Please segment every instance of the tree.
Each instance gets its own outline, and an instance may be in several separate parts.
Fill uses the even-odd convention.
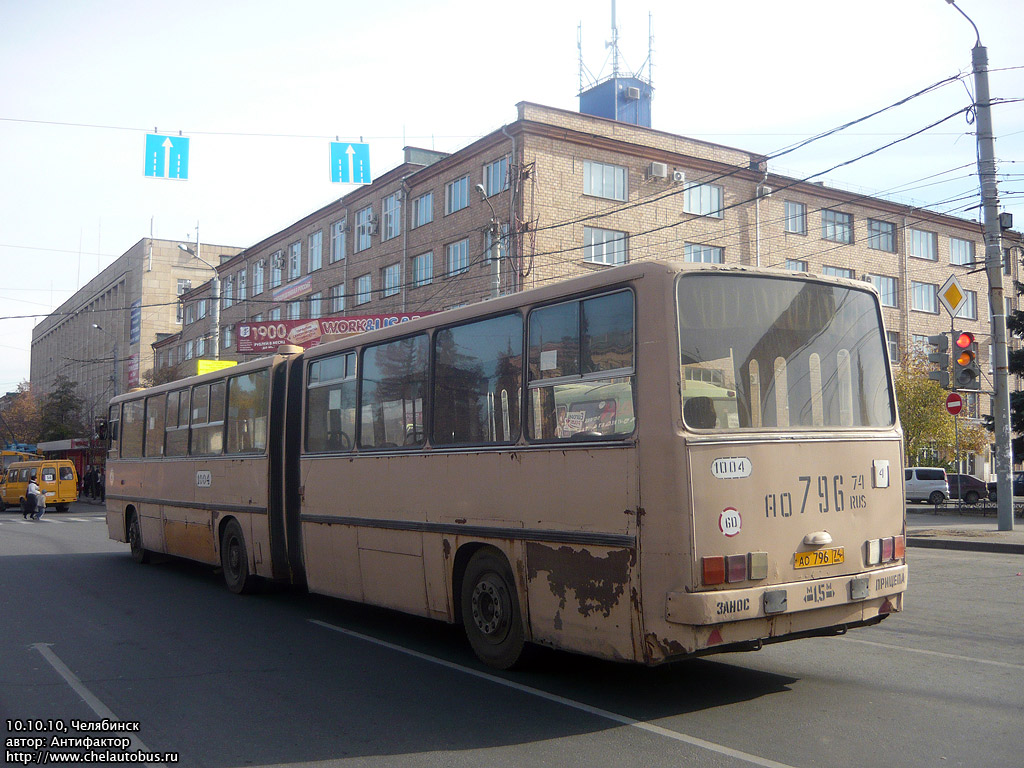
[[[83,417],[84,400],[76,392],[78,384],[62,374],[57,374],[54,389],[41,400],[41,428],[39,437],[41,441],[60,440],[86,436],[89,430]]]
[[[23,381],[18,386],[17,391],[5,397],[2,415],[3,421],[1,442],[34,443],[38,441],[41,430],[41,414],[38,399],[33,395],[29,382]]]
[[[900,418],[904,434],[905,461],[907,466],[918,466],[923,452],[929,449],[937,452],[942,463],[949,469],[969,452],[981,452],[990,440],[990,435],[982,424],[961,417],[959,427],[959,456],[957,450],[955,418],[946,411],[945,402],[948,392],[928,376],[931,366],[923,352],[910,352],[901,356],[900,365],[894,372],[894,381]]]

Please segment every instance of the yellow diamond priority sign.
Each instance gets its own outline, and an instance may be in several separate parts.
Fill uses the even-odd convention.
[[[938,296],[939,300],[947,310],[952,317],[955,317],[965,302],[967,297],[966,293],[958,281],[955,275],[951,275],[940,288],[938,291]]]

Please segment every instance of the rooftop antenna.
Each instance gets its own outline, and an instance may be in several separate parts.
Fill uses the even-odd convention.
[[[615,0],[611,0],[611,30],[612,34],[611,41],[606,43],[606,47],[611,48],[612,56],[612,77],[619,77],[619,58],[618,35],[616,20],[616,4]]]

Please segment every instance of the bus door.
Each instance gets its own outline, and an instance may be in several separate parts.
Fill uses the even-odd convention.
[[[77,480],[73,465],[61,465],[57,467],[58,476],[57,483],[57,499],[61,502],[68,502],[77,500]]]

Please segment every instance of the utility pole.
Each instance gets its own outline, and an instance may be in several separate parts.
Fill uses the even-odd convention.
[[[972,20],[956,5],[955,0],[945,0],[972,24],[977,40],[972,52],[972,66],[975,84],[975,110],[977,133],[977,162],[982,204],[985,247],[985,264],[989,285],[989,298],[992,329],[994,390],[992,397],[997,485],[998,531],[1013,531],[1012,459],[1006,316],[1006,310],[1002,284],[1002,262],[1001,229],[998,213],[998,196],[989,86],[987,49],[981,44],[980,33]]]

